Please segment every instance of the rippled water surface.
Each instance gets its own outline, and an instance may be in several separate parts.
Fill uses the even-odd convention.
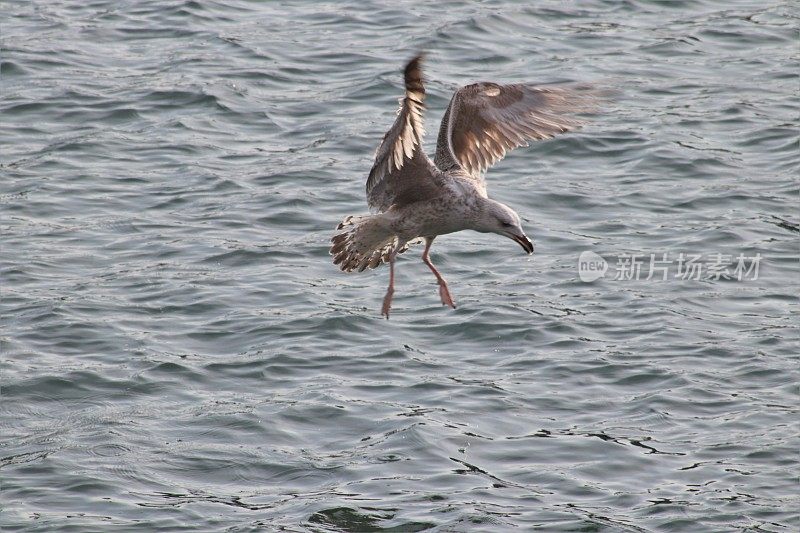
[[[638,1],[534,2],[293,2],[37,1],[2,3],[1,189],[2,229],[2,526],[7,531],[707,531],[798,531],[798,186],[798,10],[791,2]],[[434,280],[415,251],[402,255],[393,317],[382,321],[379,310],[389,271],[343,274],[331,264],[327,241],[343,216],[365,212],[364,183],[377,143],[394,118],[404,61],[426,49],[428,150],[453,89],[470,81],[592,81],[615,91],[583,130],[517,150],[488,173],[490,195],[517,208],[537,249],[529,258],[512,241],[467,231],[437,239],[432,256],[449,281],[459,309],[442,308]],[[646,276],[650,255],[702,254],[706,267],[717,253],[732,270],[738,256],[761,257],[757,279],[693,278]],[[578,256],[590,250],[608,261],[607,276],[590,283],[579,279]],[[613,279],[624,256],[644,257],[641,279]]]

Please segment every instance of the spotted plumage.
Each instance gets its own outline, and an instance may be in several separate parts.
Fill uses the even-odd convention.
[[[532,140],[547,139],[582,125],[574,114],[589,111],[595,101],[594,93],[589,87],[537,86],[523,83],[506,85],[484,82],[465,86],[456,91],[446,111],[439,130],[435,157],[433,161],[422,151],[425,90],[422,75],[422,55],[410,60],[404,71],[405,92],[394,123],[381,141],[366,183],[367,204],[375,211],[372,215],[348,216],[339,225],[330,250],[336,264],[344,271],[362,270],[386,263],[390,264],[390,282],[381,313],[388,318],[394,287],[394,263],[396,255],[407,250],[409,245],[422,239],[426,243],[422,258],[436,277],[443,304],[455,307],[446,282],[430,261],[429,250],[436,236],[468,229],[499,234],[517,241],[527,253],[533,253],[533,245],[521,228],[519,216],[509,207],[488,198],[483,175],[489,167],[504,157],[507,152]]]

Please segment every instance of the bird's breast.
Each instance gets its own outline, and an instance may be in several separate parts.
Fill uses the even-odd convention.
[[[451,196],[413,204],[405,207],[402,212],[398,214],[396,230],[401,237],[410,239],[422,236],[436,236],[455,232],[470,228],[472,220],[470,205],[463,196]]]

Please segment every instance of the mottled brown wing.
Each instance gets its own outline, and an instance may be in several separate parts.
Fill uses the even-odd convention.
[[[590,88],[559,86],[537,86],[526,84],[501,85],[489,82],[482,82],[460,88],[453,97],[441,125],[437,145],[435,164],[443,171],[459,166],[474,178],[482,181],[482,175],[489,167],[504,157],[507,152],[532,140],[546,139],[576,128],[583,123],[574,116],[579,113],[592,110],[594,99]]]
[[[436,195],[438,187],[434,181],[435,169],[431,161],[422,151],[424,99],[425,95],[421,69],[422,55],[411,60],[404,69],[405,93],[395,122],[386,134],[377,150],[374,164],[369,174],[366,184],[366,193],[369,206],[380,211],[388,209],[391,205],[408,203]]]

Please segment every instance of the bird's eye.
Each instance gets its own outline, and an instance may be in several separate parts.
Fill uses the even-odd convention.
[[[512,227],[513,224],[504,221],[503,223],[502,221],[502,226],[505,227]]]

